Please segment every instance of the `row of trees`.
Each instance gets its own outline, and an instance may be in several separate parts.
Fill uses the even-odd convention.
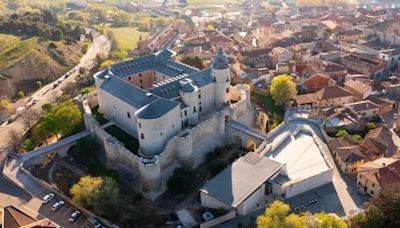
[[[394,184],[383,189],[379,197],[375,198],[371,198],[362,211],[350,217],[346,221],[333,214],[320,213],[314,214],[309,213],[309,212],[297,214],[292,213],[290,207],[285,203],[278,201],[273,202],[266,210],[264,215],[259,216],[257,219],[257,228],[278,228],[282,227],[295,228],[333,228],[344,228],[348,227],[353,228],[396,228],[400,227],[400,184]]]
[[[260,228],[309,228],[313,227],[330,228],[346,228],[348,227],[345,221],[335,215],[331,214],[322,213],[314,214],[308,213],[296,214],[292,213],[290,207],[286,204],[280,201],[275,201],[266,209],[265,214],[258,217],[257,220],[257,227]]]
[[[44,10],[40,12],[28,12],[21,15],[13,14],[8,17],[0,18],[0,32],[4,33],[13,34],[19,36],[33,36],[40,37],[51,40],[58,41],[64,40],[72,42],[79,41],[81,36],[84,32],[83,28],[77,25],[76,26],[66,23],[60,23],[58,19],[57,15],[49,10]]]

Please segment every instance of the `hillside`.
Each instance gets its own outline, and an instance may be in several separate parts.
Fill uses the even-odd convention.
[[[0,97],[13,97],[18,90],[23,90],[26,92],[32,91],[37,80],[48,82],[58,77],[78,62],[81,55],[81,47],[77,43],[69,45],[64,44],[62,41],[43,41],[36,37],[34,37],[23,39],[13,35],[0,34],[0,75],[2,75],[0,89]]]

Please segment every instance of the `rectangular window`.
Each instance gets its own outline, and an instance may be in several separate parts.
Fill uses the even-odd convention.
[[[129,82],[131,79],[130,75],[128,78]]]
[[[145,134],[141,133],[141,139],[144,139],[144,135]]]
[[[138,123],[139,127],[140,129],[141,127],[141,123]]]
[[[202,111],[202,107],[200,105],[199,109],[200,113]]]
[[[229,93],[229,88],[226,88],[226,93]]]
[[[139,75],[140,79],[142,76],[142,74],[140,72]]]
[[[200,95],[199,93],[198,98],[201,99],[201,94]]]
[[[127,117],[130,118],[131,118],[131,116],[129,112],[127,112]]]
[[[187,110],[184,111],[185,116],[187,116]]]
[[[141,85],[143,82],[143,80],[141,78],[140,81]]]
[[[196,113],[196,107],[193,107],[193,113]]]

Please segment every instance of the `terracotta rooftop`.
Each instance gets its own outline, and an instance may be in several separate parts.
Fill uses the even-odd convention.
[[[380,158],[370,162],[368,162],[358,167],[357,171],[364,176],[375,183],[380,185],[382,187],[386,187],[391,184],[400,182],[400,160],[393,158]]]

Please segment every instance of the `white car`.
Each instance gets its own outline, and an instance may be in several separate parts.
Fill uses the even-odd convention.
[[[47,195],[43,197],[42,201],[45,205],[46,204],[52,200],[55,196],[55,194],[54,193],[51,193],[47,194]]]
[[[51,207],[52,212],[53,211],[56,211],[64,205],[65,203],[65,202],[61,200],[57,202]]]
[[[397,119],[398,115],[399,114],[395,113],[393,115],[393,119]]]
[[[33,99],[31,103],[32,103],[32,105],[36,104],[39,100],[37,99]]]
[[[70,215],[69,220],[70,222],[74,222],[79,219],[79,218],[81,214],[82,213],[78,210],[76,210]]]

